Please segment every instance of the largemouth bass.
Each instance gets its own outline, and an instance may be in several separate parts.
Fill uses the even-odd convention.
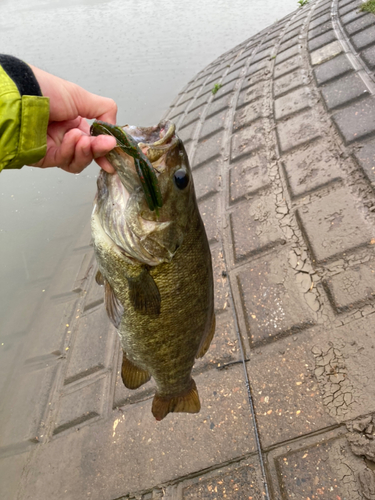
[[[94,135],[105,133],[116,136],[117,145],[106,157],[116,170],[113,176],[101,170],[97,183],[98,188],[92,216],[92,236],[98,266],[97,283],[104,285],[106,310],[110,319],[118,331],[123,351],[122,380],[127,388],[136,389],[153,377],[157,387],[152,406],[152,413],[158,421],[171,412],[197,413],[200,409],[199,395],[191,373],[196,358],[204,356],[214,335],[215,327],[212,267],[209,245],[197,204],[192,174],[185,148],[175,132],[174,125],[169,122],[162,122],[157,127],[141,128],[127,126],[122,128],[96,121],[90,131]]]

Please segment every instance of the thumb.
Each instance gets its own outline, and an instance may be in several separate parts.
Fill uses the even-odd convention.
[[[80,116],[90,119],[98,119],[112,124],[116,124],[117,106],[114,100],[91,93],[76,85],[72,84],[75,88],[72,94],[77,113]]]

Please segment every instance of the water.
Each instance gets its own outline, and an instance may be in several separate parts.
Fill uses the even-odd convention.
[[[252,0],[235,0],[231,2],[220,0],[188,0],[158,2],[149,0],[39,0],[0,0],[0,32],[1,52],[14,55],[49,72],[76,83],[93,92],[115,99],[119,107],[118,124],[152,125],[158,122],[175,96],[188,81],[215,58],[297,8],[297,0],[265,0],[259,3]],[[48,283],[52,280],[59,262],[69,244],[75,240],[90,217],[91,204],[96,188],[95,183],[98,167],[92,165],[79,175],[70,175],[58,169],[43,170],[26,167],[19,171],[3,171],[0,176],[0,399],[6,404],[3,394],[11,394],[17,375],[12,373],[13,360],[27,352],[25,345],[31,345],[36,339],[22,325],[23,314],[34,295],[48,294]],[[10,418],[4,410],[0,419]]]

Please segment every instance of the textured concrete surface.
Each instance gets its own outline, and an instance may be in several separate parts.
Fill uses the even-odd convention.
[[[125,500],[260,499],[342,500],[375,499],[375,228],[374,223],[375,137],[375,15],[359,12],[360,0],[321,0],[310,3],[217,59],[188,83],[165,115],[174,121],[187,148],[194,173],[200,209],[205,223],[213,255],[217,320],[217,332],[208,354],[193,368],[203,404],[199,415],[171,415],[157,424],[149,411],[155,386],[152,381],[136,391],[125,390],[119,376],[119,347],[117,337],[104,312],[102,290],[94,284],[95,264],[90,243],[89,227],[67,251],[52,304],[44,304],[38,315],[49,314],[52,330],[43,333],[23,369],[36,391],[24,395],[27,407],[21,430],[9,423],[7,442],[0,447],[0,475],[5,463],[12,476],[0,478],[1,498],[24,500],[69,499]],[[223,85],[214,96],[211,91],[215,84]]]

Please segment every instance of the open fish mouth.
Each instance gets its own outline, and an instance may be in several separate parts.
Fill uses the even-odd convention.
[[[117,144],[114,149],[118,148],[133,158],[136,171],[142,187],[149,209],[158,213],[158,208],[163,207],[163,201],[156,173],[158,170],[151,164],[156,162],[168,151],[172,149],[177,145],[178,139],[175,133],[175,125],[170,122],[162,122],[155,127],[141,128],[130,126],[121,127],[97,120],[92,125],[90,129],[91,135],[95,136],[103,134],[115,137]]]
[[[138,143],[138,145],[147,156],[151,163],[155,163],[167,152],[174,148],[178,142],[178,138],[175,133],[175,125],[170,122],[162,122],[155,127],[139,129],[135,127],[123,127],[134,135],[132,132],[139,132],[143,133],[143,140]]]

